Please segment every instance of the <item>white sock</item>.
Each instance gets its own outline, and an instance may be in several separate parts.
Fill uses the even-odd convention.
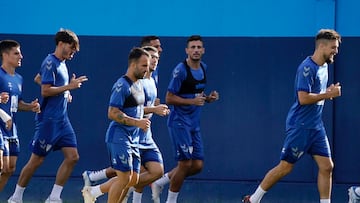
[[[51,200],[60,200],[60,196],[63,189],[63,186],[58,185],[54,184],[53,188],[49,197],[50,197]]]
[[[250,197],[250,202],[255,203],[259,203],[262,198],[266,192],[266,191],[261,188],[261,186],[258,186],[258,187],[255,192],[256,193],[253,193]]]
[[[101,169],[103,170],[95,171],[91,171],[91,173],[89,173],[89,177],[91,181],[97,181],[109,178],[106,175],[106,169]]]
[[[177,199],[179,192],[173,192],[169,190],[168,192],[168,196],[166,202],[167,203],[176,203],[177,201]]]
[[[96,198],[104,194],[104,193],[101,192],[100,185],[95,185],[97,186],[92,186],[90,192],[92,195],[93,196]]]
[[[25,187],[22,187],[18,185],[17,184],[14,192],[12,196],[12,198],[18,200],[22,200],[24,191],[25,189]]]
[[[132,203],[141,203],[142,197],[142,193],[139,193],[135,191],[133,191],[133,198]]]
[[[163,186],[169,183],[170,183],[170,179],[168,175],[168,173],[165,173],[161,178],[155,181],[156,184],[160,186]]]
[[[330,199],[320,199],[320,203],[330,203]]]

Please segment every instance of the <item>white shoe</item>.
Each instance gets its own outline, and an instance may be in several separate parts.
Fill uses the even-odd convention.
[[[23,203],[23,201],[21,200],[14,199],[12,195],[7,201],[9,203]]]
[[[91,172],[92,171],[84,171],[82,174],[84,182],[84,186],[91,186],[93,183],[93,181],[91,181],[89,175]]]
[[[45,203],[62,203],[62,200],[60,199],[50,199],[50,197],[48,197],[45,201]]]
[[[94,203],[96,201],[96,197],[94,197],[91,193],[91,187],[89,186],[84,186],[84,188],[82,190],[82,195],[84,199],[84,203]]]
[[[159,185],[154,182],[151,185],[152,195],[152,199],[154,202],[155,203],[160,203],[160,195],[163,189],[163,188],[164,187]]]
[[[360,203],[360,194],[357,194],[355,190],[358,187],[353,186],[349,188],[348,191],[349,199],[349,203]]]

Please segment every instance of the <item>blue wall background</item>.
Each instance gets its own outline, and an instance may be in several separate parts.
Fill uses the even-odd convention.
[[[169,1],[161,0],[154,2],[136,0],[127,2],[90,0],[85,2],[65,0],[58,3],[41,0],[35,2],[17,0],[0,2],[1,13],[0,40],[9,38],[17,40],[22,44],[23,64],[17,71],[24,76],[24,98],[29,101],[39,95],[39,88],[32,81],[44,57],[54,50],[53,34],[61,27],[72,29],[80,36],[81,50],[68,65],[72,73],[89,76],[89,81],[78,90],[72,92],[74,99],[69,108],[70,117],[78,136],[80,160],[73,173],[73,177],[63,195],[75,201],[79,199],[82,171],[88,169],[98,169],[109,166],[104,137],[109,120],[106,113],[111,86],[126,70],[128,51],[134,46],[138,46],[141,36],[151,34],[160,35],[164,51],[159,65],[160,85],[160,97],[163,102],[170,74],[174,66],[186,57],[184,50],[187,36],[197,34],[204,36],[206,52],[204,60],[209,66],[207,92],[215,89],[220,92],[221,99],[217,102],[204,107],[202,118],[202,129],[206,154],[206,164],[202,173],[190,178],[181,196],[183,202],[197,202],[201,201],[220,202],[240,201],[241,194],[251,192],[269,169],[278,163],[280,152],[284,138],[285,117],[293,99],[293,80],[297,66],[305,57],[312,54],[314,47],[314,36],[320,28],[334,28],[342,34],[343,40],[335,64],[330,67],[330,82],[340,81],[342,85],[342,97],[325,103],[324,119],[332,147],[335,164],[334,177],[334,202],[344,202],[346,197],[346,187],[360,182],[360,164],[357,159],[359,138],[359,93],[358,76],[360,71],[357,61],[357,49],[360,44],[360,27],[356,26],[360,20],[359,1],[312,0],[290,1],[281,0],[274,2],[261,0],[247,1],[226,0],[222,1]],[[274,192],[264,197],[264,202],[296,202],[317,202],[316,182],[317,168],[310,157],[305,157],[295,168],[293,172],[274,188]],[[13,190],[18,174],[30,155],[27,145],[33,134],[33,113],[20,113],[19,125],[22,148],[15,177],[0,196],[0,200],[9,196]],[[153,122],[153,131],[164,157],[166,171],[174,166],[172,149],[166,126],[166,119],[156,117]],[[53,178],[61,161],[61,153],[52,153],[37,172],[32,184]],[[295,200],[285,195],[289,188],[294,188],[288,193],[293,194],[301,188],[308,193],[307,197],[297,196]],[[45,198],[40,188],[38,193],[30,189],[25,198],[41,198]],[[50,181],[40,185],[46,188],[51,187],[54,182]],[[197,196],[193,193],[206,194],[207,198]]]

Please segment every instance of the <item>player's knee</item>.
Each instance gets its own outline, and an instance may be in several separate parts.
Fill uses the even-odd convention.
[[[324,164],[319,167],[319,170],[326,173],[331,174],[333,170],[334,166],[335,165],[331,162],[327,163],[329,164]]]
[[[73,154],[75,155],[67,156],[65,159],[66,161],[71,164],[76,164],[79,160],[79,155],[77,154]]]

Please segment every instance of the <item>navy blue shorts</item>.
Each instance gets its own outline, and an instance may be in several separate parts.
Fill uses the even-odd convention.
[[[139,149],[130,145],[129,142],[122,142],[120,143],[106,143],[107,145],[108,152],[110,157],[111,167],[117,170],[124,172],[133,171],[139,174],[140,172],[140,164]]]
[[[36,122],[34,138],[30,144],[30,148],[35,155],[42,156],[46,156],[52,151],[58,150],[64,147],[77,147],[77,142],[75,133],[71,124],[68,119],[60,120],[46,119],[41,120],[43,121]]]
[[[204,160],[204,156],[203,145],[200,130],[200,128],[195,129],[197,130],[192,130],[184,125],[180,125],[176,127],[168,127],[170,136],[173,143],[175,156],[175,160],[179,161],[186,160]]]
[[[287,136],[284,143],[280,158],[290,163],[294,163],[301,159],[303,154],[307,153],[311,155],[317,155],[327,157],[331,157],[330,145],[324,128],[317,129],[290,128],[292,129],[287,130],[286,134]]]

